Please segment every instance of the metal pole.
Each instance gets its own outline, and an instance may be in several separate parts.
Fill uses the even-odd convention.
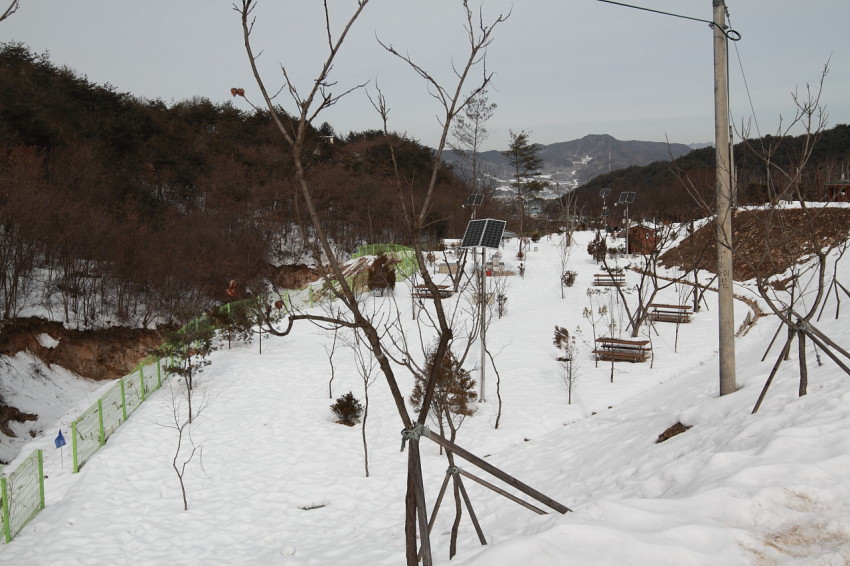
[[[485,359],[486,350],[485,345],[486,323],[486,276],[485,272],[486,254],[486,248],[482,246],[482,256],[480,270],[480,289],[479,298],[480,320],[480,389],[479,402],[486,402],[485,385]]]
[[[625,255],[629,256],[629,239],[630,225],[629,210],[629,206],[626,202],[625,209],[625,220],[626,218],[625,227]]]
[[[715,100],[716,190],[716,230],[718,265],[719,357],[719,387],[721,396],[734,392],[736,388],[734,331],[732,241],[732,189],[730,153],[727,69],[727,39],[723,32],[726,28],[725,17],[726,6],[724,0],[712,0],[713,10],[713,23]]]

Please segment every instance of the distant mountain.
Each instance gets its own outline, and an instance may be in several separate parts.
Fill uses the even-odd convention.
[[[693,149],[686,144],[670,144],[663,142],[635,141],[623,141],[606,134],[593,134],[576,140],[544,145],[538,154],[544,161],[542,173],[550,182],[560,184],[563,189],[576,187],[602,174],[627,167],[645,165],[658,161],[669,161],[689,153]],[[483,174],[496,181],[496,186],[509,183],[514,172],[500,151],[491,150],[480,154]],[[454,151],[446,151],[442,158],[448,163],[455,163],[458,170],[462,171],[465,164]]]
[[[692,150],[701,149],[707,147],[712,147],[714,146],[714,142],[704,142],[702,143],[694,143],[688,144],[688,148],[689,146]]]

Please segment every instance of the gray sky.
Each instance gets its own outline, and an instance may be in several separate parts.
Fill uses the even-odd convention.
[[[487,126],[490,135],[483,149],[506,149],[510,130],[531,132],[530,141],[547,144],[603,133],[622,139],[689,143],[714,141],[712,33],[709,24],[588,0],[483,0],[485,21],[512,10],[510,18],[498,27],[487,57],[488,70],[495,72],[488,99],[499,107]],[[0,41],[22,41],[39,53],[47,51],[55,65],[65,65],[98,84],[111,83],[119,91],[169,103],[198,96],[248,109],[244,100],[231,98],[230,87],[242,87],[253,101],[260,102],[243,48],[239,17],[229,0],[21,0],[20,10],[0,25]],[[850,122],[850,0],[727,0],[731,25],[743,38],[729,47],[730,111],[736,124],[753,120],[752,135],[774,133],[794,115],[793,92],[819,83],[823,67],[830,62],[822,97],[831,125]],[[337,64],[333,75],[341,90],[369,80],[372,93],[376,79],[391,106],[390,127],[433,147],[437,142],[439,109],[414,71],[379,47],[376,36],[405,52],[448,86],[452,78],[451,63],[464,61],[464,21],[460,0],[372,0]],[[295,83],[305,90],[326,53],[320,0],[259,0],[254,40],[268,85],[282,85],[279,65],[286,65]],[[341,133],[382,127],[364,92],[357,90],[321,117]],[[711,21],[712,0],[639,0],[623,2]],[[355,0],[330,0],[331,9],[341,17],[353,11]],[[291,100],[281,95],[278,103],[291,109]],[[476,11],[481,0],[470,0]]]

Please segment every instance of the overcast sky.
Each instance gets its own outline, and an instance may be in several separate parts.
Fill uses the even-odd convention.
[[[506,149],[510,130],[531,132],[530,141],[547,144],[605,133],[620,139],[693,143],[714,141],[712,31],[705,23],[589,0],[483,0],[485,22],[510,11],[510,18],[498,27],[487,57],[487,68],[495,74],[488,98],[499,107],[487,125],[490,135],[483,149]],[[246,101],[231,98],[230,87],[243,87],[250,99],[259,102],[256,86],[249,72],[238,17],[231,0],[21,0],[20,10],[0,25],[0,39],[25,43],[38,53],[48,51],[54,64],[68,66],[97,84],[111,83],[119,91],[170,103],[198,96],[248,109]],[[742,36],[729,50],[730,110],[736,124],[753,119],[752,134],[776,134],[780,116],[787,122],[794,112],[792,93],[818,84],[825,64],[830,68],[822,94],[831,125],[850,122],[850,0],[727,0],[731,27]],[[390,127],[433,147],[437,143],[439,110],[419,76],[376,44],[376,37],[404,51],[446,85],[452,80],[451,63],[465,60],[461,0],[371,0],[334,70],[340,91],[370,80],[371,93],[377,80],[391,107]],[[286,66],[296,85],[306,90],[326,52],[320,0],[261,0],[256,10],[255,44],[268,85],[281,86],[280,64]],[[382,127],[362,89],[345,98],[318,120],[329,122],[339,134]],[[704,20],[712,20],[712,0],[634,0],[626,3]],[[355,6],[355,0],[329,0],[336,15],[335,30]],[[280,95],[279,104],[292,109],[291,100]],[[480,0],[470,0],[476,11]]]

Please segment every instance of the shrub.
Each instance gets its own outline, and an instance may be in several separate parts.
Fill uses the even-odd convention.
[[[568,287],[572,287],[577,277],[577,271],[565,271],[562,275],[562,281],[564,285]]]
[[[607,253],[609,257],[614,258],[622,256],[626,254],[626,250],[625,245],[620,245],[620,246],[608,248]]]
[[[588,244],[587,251],[590,256],[598,263],[604,259],[607,249],[607,245],[604,237],[598,232],[597,232],[593,241]]]
[[[351,391],[337,398],[337,400],[330,407],[339,420],[337,422],[349,426],[353,426],[359,419],[363,411],[363,407],[359,401]]]
[[[393,290],[396,283],[396,275],[394,266],[395,262],[385,254],[381,253],[375,259],[368,270],[367,279],[367,285],[370,290],[382,289],[388,289]]]
[[[569,332],[565,329],[556,325],[555,327],[553,343],[563,355],[557,359],[560,361],[569,361],[572,357],[572,350]]]
[[[436,351],[432,350],[427,354],[426,363],[423,373],[416,375],[416,384],[410,398],[410,403],[417,411],[421,409],[427,386],[426,376],[431,374],[433,367],[437,364],[436,381],[429,413],[431,417],[439,426],[442,434],[444,424],[448,425],[452,432],[451,439],[465,417],[473,415],[476,411],[478,395],[475,391],[476,382],[471,376],[470,372],[462,367],[460,362],[451,351],[447,351],[440,362],[436,361]]]

